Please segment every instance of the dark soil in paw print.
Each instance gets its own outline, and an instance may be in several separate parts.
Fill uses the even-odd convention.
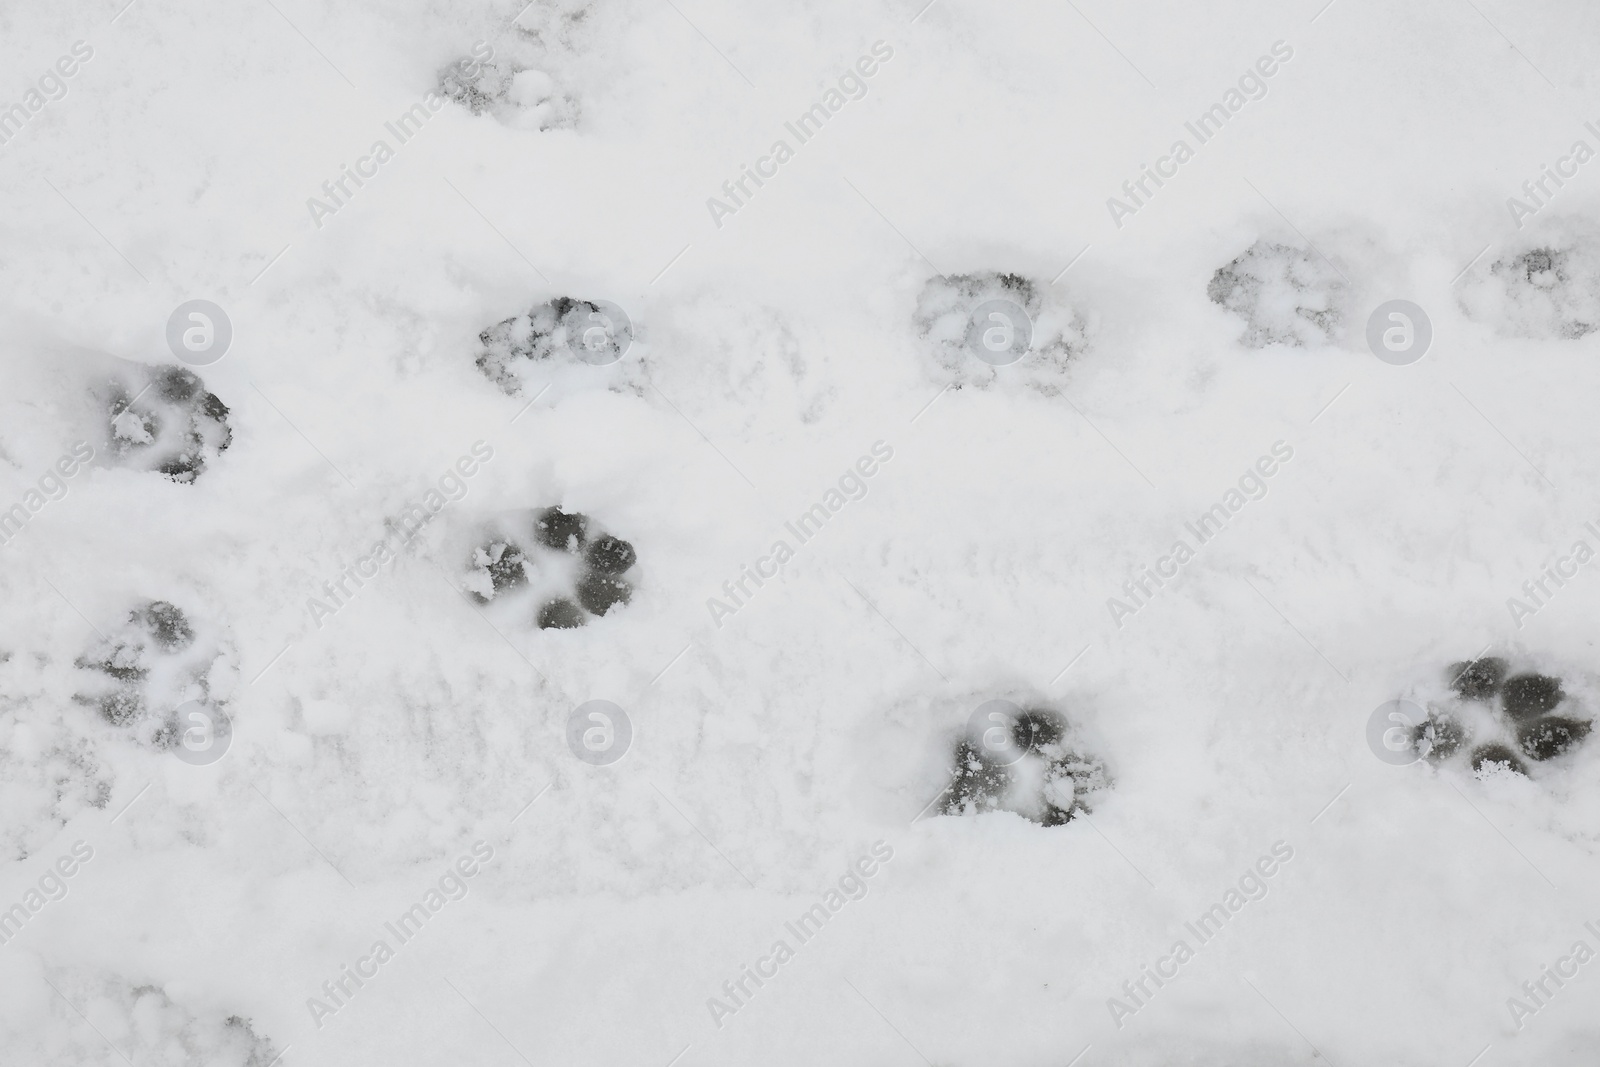
[[[587,617],[578,605],[567,599],[559,598],[548,601],[540,607],[537,618],[537,624],[540,629],[561,629],[576,628],[586,625]]]
[[[1508,668],[1506,661],[1498,657],[1485,657],[1478,660],[1458,663],[1451,666],[1452,687],[1463,699],[1476,700],[1486,700],[1491,699],[1504,679]]]
[[[105,721],[114,726],[133,730],[138,739],[158,749],[176,744],[180,732],[174,713],[187,701],[217,702],[214,690],[224,658],[215,641],[200,639],[188,617],[176,606],[166,601],[151,601],[129,612],[124,623],[75,662],[82,672],[83,688],[74,699],[97,709]]]
[[[535,522],[535,534],[541,544],[554,549],[575,553],[585,547],[588,523],[587,516],[565,512],[557,506],[542,511]]]
[[[586,561],[594,571],[604,574],[619,574],[630,568],[636,560],[636,554],[632,545],[618,538],[605,534],[590,544],[585,554]]]
[[[1466,729],[1458,719],[1434,709],[1427,721],[1417,727],[1415,738],[1419,752],[1428,759],[1440,761],[1450,758],[1458,751],[1467,739]]]
[[[1564,753],[1585,739],[1591,731],[1591,723],[1558,716],[1549,716],[1521,724],[1518,730],[1519,747],[1529,758],[1539,761],[1547,760]]]
[[[508,395],[521,395],[528,376],[539,366],[556,363],[603,366],[621,357],[631,342],[631,327],[616,323],[599,303],[559,296],[483,330],[478,337],[484,348],[475,361],[481,372]]]
[[[938,808],[942,815],[963,815],[1005,810],[1044,826],[1062,825],[1091,808],[1093,795],[1110,784],[1102,761],[1084,752],[1067,718],[1050,708],[1025,708],[1011,721],[1010,747],[993,752],[985,746],[985,736],[964,732],[953,744],[950,783]]]
[[[183,367],[151,367],[126,363],[101,392],[107,420],[103,430],[109,453],[119,465],[160,473],[174,481],[191,484],[231,443],[232,433],[228,420],[229,409],[218,397],[206,391],[200,377]]]
[[[1243,319],[1247,328],[1239,341],[1252,349],[1276,344],[1303,347],[1334,342],[1345,317],[1343,302],[1348,288],[1334,267],[1314,252],[1259,240],[1238,257],[1216,271],[1207,286],[1208,299]]]
[[[558,506],[507,514],[496,521],[483,543],[473,550],[465,588],[481,604],[492,604],[495,611],[533,623],[540,629],[568,629],[586,625],[593,616],[602,616],[631,601],[635,585],[623,575],[637,564],[637,552],[627,540],[597,529],[588,516]]]
[[[628,603],[632,594],[632,588],[623,578],[590,570],[581,580],[578,587],[578,597],[585,609],[597,615],[604,615],[615,605]]]
[[[1507,679],[1501,689],[1501,698],[1506,713],[1519,721],[1542,715],[1555,709],[1564,697],[1561,679],[1537,674],[1526,674]]]

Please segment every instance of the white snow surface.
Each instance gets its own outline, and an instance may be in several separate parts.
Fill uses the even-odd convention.
[[[78,40],[94,54],[0,151],[0,511],[21,500],[81,440],[97,455],[0,548],[1,907],[45,898],[0,949],[0,1064],[493,1064],[1032,1065],[1593,1064],[1600,964],[1589,962],[1520,1020],[1507,1002],[1600,928],[1600,743],[1516,777],[1374,758],[1367,716],[1489,647],[1561,674],[1577,706],[1594,714],[1600,575],[1586,565],[1529,618],[1506,605],[1600,520],[1600,335],[1565,329],[1593,305],[1600,164],[1583,165],[1518,226],[1506,202],[1600,124],[1600,9],[1579,0],[1037,2],[574,0],[275,0],[224,5],[68,1],[0,7],[0,102],[20,101]],[[82,658],[151,599],[178,604],[213,650],[235,736],[219,763],[191,767],[86,705]],[[166,318],[194,297],[222,305],[235,329],[226,357],[195,372],[228,408],[233,442],[189,485],[106,455],[97,389],[110,358],[167,366]],[[977,704],[1022,693],[1062,711],[1112,778],[1088,817],[1045,828],[1008,813],[937,815],[952,740]],[[498,517],[559,503],[637,547],[633,601],[578,629],[544,629],[466,597],[472,549]],[[914,320],[930,278],[1014,271],[1094,327],[1063,371],[953,375]],[[547,392],[508,396],[476,369],[480,330],[558,296],[616,302],[636,329],[625,367],[550,366]],[[1206,298],[1212,274],[1258,242],[1311,250],[1343,280],[1335,341],[1247,348],[1242,320]],[[1278,41],[1294,55],[1120,227],[1106,207]],[[1293,452],[1253,499],[1132,617],[1107,606],[1280,441]],[[530,74],[502,108],[443,107],[404,145],[385,131],[481,40]],[[447,506],[331,616],[308,607],[478,443],[493,450]],[[1393,367],[1366,350],[1367,314],[1396,297],[1426,309],[1434,340],[1421,362]],[[610,767],[580,763],[566,745],[568,713],[594,698],[626,709],[633,746]],[[893,54],[806,144],[785,131],[879,43]],[[785,532],[880,442],[893,454],[805,545]],[[1577,290],[1555,297],[1496,268],[1533,248],[1571,248]],[[805,944],[787,930],[880,843],[893,853]],[[1293,853],[1203,946],[1187,929],[1275,848]],[[384,137],[396,150],[336,213],[314,220],[306,202]],[[720,227],[706,204],[781,137],[795,151]],[[706,606],[782,538],[795,555],[730,616]],[[395,951],[335,1014],[307,1005],[382,938]],[[1195,953],[1130,1016],[1109,1004],[1183,938]],[[781,938],[794,952],[729,1014],[712,1008]],[[433,890],[448,901],[403,945],[386,927]],[[479,841],[493,853],[469,878],[451,874]]]

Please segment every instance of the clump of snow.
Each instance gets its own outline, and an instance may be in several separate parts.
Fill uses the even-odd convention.
[[[1207,296],[1214,303],[1245,320],[1245,329],[1239,341],[1250,348],[1263,348],[1276,344],[1307,348],[1336,342],[1348,317],[1345,298],[1348,287],[1335,268],[1316,252],[1262,239],[1215,272],[1207,286]]]
[[[1460,297],[1462,308],[1475,320],[1489,325],[1502,336],[1544,340],[1574,340],[1600,329],[1600,244],[1582,226],[1575,237],[1536,245],[1526,245],[1514,253],[1497,258],[1486,271],[1478,270],[1462,285]]]
[[[1023,387],[1051,396],[1063,390],[1071,363],[1088,350],[1090,328],[1083,314],[1061,297],[1051,285],[1021,274],[990,272],[929,277],[920,294],[911,320],[918,337],[927,341],[934,360],[933,378],[960,388]],[[1032,324],[1033,336],[1028,354],[1017,363],[996,367],[976,357],[968,346],[973,313],[990,300],[1006,300],[1023,308]]]

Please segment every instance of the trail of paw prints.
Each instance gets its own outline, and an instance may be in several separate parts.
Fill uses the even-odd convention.
[[[1487,656],[1454,664],[1447,670],[1444,683],[1421,695],[1421,701],[1396,701],[1379,709],[1391,716],[1385,753],[1374,748],[1385,761],[1400,763],[1419,758],[1437,764],[1463,764],[1480,776],[1507,772],[1531,777],[1530,765],[1558,764],[1589,737],[1593,723],[1583,700],[1568,693],[1569,681],[1556,674],[1543,673],[1503,657]]]
[[[1042,706],[1023,707],[1006,699],[991,700],[978,707],[951,746],[950,783],[938,800],[938,814],[957,817],[1005,810],[1043,826],[1063,825],[1081,814],[1092,812],[1095,796],[1112,785],[1103,760],[1088,751],[1073,724],[1057,710]]]
[[[106,418],[101,431],[111,463],[131,469],[156,472],[178,483],[192,484],[231,444],[232,431],[228,421],[229,407],[207,390],[199,376],[183,367],[125,364],[98,389],[98,399]]]
[[[142,745],[158,751],[170,750],[182,760],[197,764],[213,762],[224,754],[232,737],[227,702],[236,680],[232,659],[217,638],[198,632],[180,608],[166,601],[150,601],[130,611],[124,623],[77,658],[81,687],[74,699],[96,710],[102,719]]]
[[[1207,296],[1215,304],[1243,320],[1246,328],[1238,340],[1247,347],[1259,349],[1277,344],[1300,348],[1336,343],[1348,316],[1349,286],[1332,265],[1315,252],[1260,239],[1233,260],[1217,269],[1207,286]]]
[[[511,513],[491,525],[480,544],[472,550],[465,588],[481,604],[497,606],[498,613],[544,629],[575,629],[630,603],[635,588],[630,576],[638,561],[633,544],[598,528],[587,515],[551,506],[540,510]]]
[[[926,281],[913,314],[913,327],[932,353],[935,377],[956,388],[971,387],[986,389],[1000,383],[1017,384],[1051,396],[1062,391],[1070,364],[1089,348],[1089,327],[1081,312],[1051,296],[1050,285],[1016,273],[981,272],[973,274],[936,276]]]

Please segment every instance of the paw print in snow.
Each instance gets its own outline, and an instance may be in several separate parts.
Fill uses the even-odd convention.
[[[941,815],[965,815],[1004,810],[1045,826],[1063,825],[1082,812],[1091,811],[1093,796],[1110,785],[1103,761],[1087,753],[1067,718],[1050,708],[1023,708],[1006,700],[993,700],[981,706],[953,745],[951,779],[939,807]]]
[[[1564,247],[1547,246],[1530,248],[1492,263],[1486,275],[1479,272],[1462,288],[1461,306],[1474,320],[1487,323],[1503,335],[1533,339],[1578,339],[1600,328],[1600,245],[1590,241],[1579,241]]]
[[[1590,734],[1593,723],[1578,710],[1579,701],[1569,695],[1563,678],[1526,669],[1512,675],[1509,661],[1500,657],[1485,657],[1452,665],[1447,674],[1448,695],[1440,694],[1428,702],[1428,720],[1416,727],[1414,738],[1418,753],[1436,763],[1452,760],[1473,741],[1477,742],[1467,756],[1473,770],[1481,775],[1500,769],[1527,775],[1529,761],[1540,763],[1560,757],[1577,747]]]
[[[130,366],[112,378],[101,397],[107,420],[104,431],[113,463],[140,470],[156,471],[179,483],[192,483],[205,469],[207,464],[228,448],[232,438],[227,405],[206,390],[200,378],[187,368]]]
[[[519,396],[536,380],[547,380],[559,374],[578,375],[589,381],[623,382],[633,386],[634,362],[623,364],[633,340],[634,328],[627,315],[613,303],[557,297],[483,330],[478,337],[483,347],[475,362],[482,373],[508,395]],[[622,363],[622,370],[606,370]]]
[[[176,606],[166,601],[152,601],[131,612],[123,625],[75,661],[84,674],[84,689],[74,699],[96,708],[107,723],[130,731],[142,742],[163,750],[177,745],[187,724],[179,722],[178,709],[192,700],[220,707],[232,690],[233,668],[216,640],[198,636],[186,615]]]
[[[987,272],[967,275],[936,276],[926,281],[912,318],[919,337],[931,344],[939,379],[958,387],[988,388],[1002,382],[1018,383],[1048,395],[1061,392],[1070,362],[1088,348],[1088,327],[1080,314],[1067,305],[1045,299],[1051,288],[1019,274]],[[1031,328],[1031,343],[1021,359],[1000,366],[977,357],[970,345],[976,315],[990,301],[1004,301],[1023,310]],[[1006,331],[1023,324],[1002,323]],[[988,325],[987,321],[975,324],[980,331]]]
[[[1275,344],[1304,347],[1334,343],[1346,318],[1344,303],[1349,288],[1332,265],[1314,252],[1259,240],[1245,252],[1215,272],[1206,289],[1210,301],[1245,320],[1246,330],[1239,340],[1248,347],[1260,349]]]
[[[439,94],[466,108],[474,115],[490,115],[509,126],[542,131],[576,125],[577,103],[560,90],[551,75],[506,56],[497,56],[495,47],[480,41],[469,55],[447,66],[440,76]]]
[[[474,549],[466,587],[475,599],[518,617],[529,617],[539,629],[566,629],[585,626],[592,616],[602,616],[631,601],[635,585],[625,576],[638,561],[632,544],[608,533],[595,533],[589,517],[553,506],[534,512],[519,512],[496,523],[485,542]]]

